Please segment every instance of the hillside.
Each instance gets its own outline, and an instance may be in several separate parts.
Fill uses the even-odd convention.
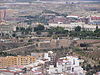
[[[0,0],[0,2],[27,2],[40,1],[58,1],[56,2],[61,1],[69,1],[67,0]],[[100,1],[100,0],[68,0],[71,1]]]

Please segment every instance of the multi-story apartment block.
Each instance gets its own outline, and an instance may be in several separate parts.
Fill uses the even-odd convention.
[[[0,57],[0,68],[5,68],[11,66],[18,65],[16,66],[21,65],[27,65],[33,63],[35,61],[35,57],[31,56],[8,56],[6,57]]]

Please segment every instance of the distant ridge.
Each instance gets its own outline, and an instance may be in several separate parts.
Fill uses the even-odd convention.
[[[74,1],[74,0],[40,0],[41,1]],[[34,1],[40,1],[38,0],[17,0],[15,1],[19,1],[22,2],[20,1],[24,2],[25,1],[25,2]],[[81,0],[80,1],[85,1],[100,1],[100,0]],[[75,0],[76,1],[79,1],[79,0]]]
[[[39,0],[0,0],[0,2],[28,2],[39,1]],[[40,0],[41,1],[100,1],[100,0]]]

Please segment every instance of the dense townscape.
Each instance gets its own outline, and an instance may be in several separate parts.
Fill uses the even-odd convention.
[[[92,1],[94,0],[0,0],[0,75],[100,75],[100,1],[98,0]]]

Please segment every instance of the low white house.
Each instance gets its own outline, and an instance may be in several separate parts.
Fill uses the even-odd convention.
[[[57,67],[54,67],[52,64],[49,68],[49,70],[48,70],[50,75],[54,74],[55,73],[63,73],[63,72],[67,74],[70,74],[75,75],[73,74],[81,75],[85,75],[84,72],[83,68],[78,64],[80,63],[78,58],[77,57],[69,56],[65,56],[67,57],[60,58],[57,63]]]

